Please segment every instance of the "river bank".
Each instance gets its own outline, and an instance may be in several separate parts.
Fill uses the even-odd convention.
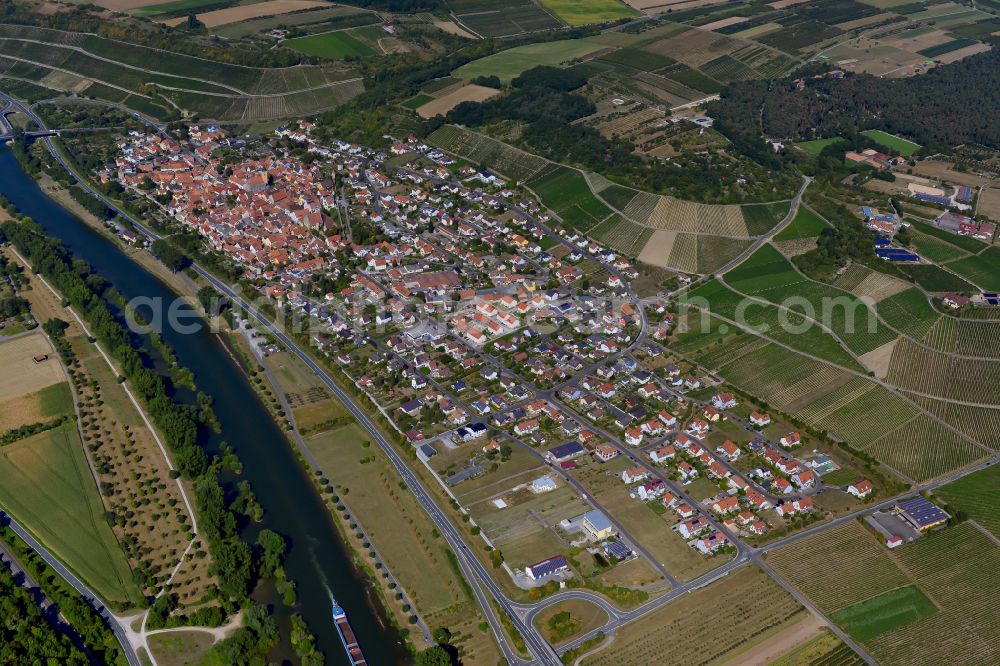
[[[266,514],[259,528],[271,528],[287,537],[290,544],[285,566],[291,579],[298,581],[299,600],[297,607],[317,636],[317,641],[330,663],[345,663],[342,646],[329,614],[333,596],[346,608],[364,649],[373,663],[394,664],[408,659],[396,636],[386,630],[370,611],[364,582],[357,580],[327,511],[308,476],[286,444],[284,436],[216,337],[206,330],[185,334],[167,328],[162,334],[183,365],[194,369],[205,392],[216,397],[215,407],[223,432],[206,443],[206,449],[214,454],[223,440],[228,441],[244,464],[244,478],[250,481]],[[167,285],[99,231],[61,207],[24,174],[9,151],[0,151],[0,190],[23,211],[40,222],[47,232],[63,240],[69,247],[129,299],[140,296],[172,303],[176,296]],[[179,308],[194,316],[189,305]]]
[[[259,362],[244,337],[222,320],[218,338],[235,363],[239,366],[279,428],[284,432],[286,443],[296,454],[300,464],[307,472],[324,503],[355,568],[355,575],[366,584],[369,604],[384,629],[405,634],[413,649],[420,650],[433,644],[428,631],[411,632],[411,601],[402,593],[391,572],[391,567],[378,556],[365,535],[365,529],[351,513],[338,511],[337,506],[344,503],[342,498],[334,499],[326,495],[331,491],[320,483],[321,469],[303,454],[303,444],[295,428],[285,426],[294,419],[283,390],[272,378],[266,377],[258,383],[255,367]],[[193,279],[183,272],[172,272],[146,249],[128,245],[102,221],[72,198],[67,190],[43,173],[38,180],[43,192],[73,214],[98,234],[117,245],[125,253],[168,286],[177,295],[185,298],[204,317],[208,316],[197,301],[197,290],[206,284],[198,275]],[[282,416],[283,401],[286,417]],[[265,388],[264,382],[271,387],[270,391]]]

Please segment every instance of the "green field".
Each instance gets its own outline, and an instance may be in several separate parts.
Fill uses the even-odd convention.
[[[104,517],[104,510],[95,481],[89,470],[74,421],[57,428],[28,438],[0,449],[0,505],[14,516],[67,565],[84,580],[106,601],[112,603],[141,602],[140,591],[133,582],[132,573],[124,554]]]
[[[402,102],[401,105],[410,109],[415,109],[433,100],[434,98],[426,94],[421,93]]]
[[[969,292],[975,290],[974,286],[962,278],[947,271],[936,265],[924,264],[902,264],[898,266],[900,270],[928,292]]]
[[[980,254],[953,261],[946,264],[947,268],[965,277],[983,290],[992,291],[1000,291],[1000,250],[995,247],[991,247]]]
[[[341,59],[350,56],[359,57],[374,55],[374,50],[347,31],[335,31],[286,40],[283,45],[306,54],[329,59]]]
[[[857,641],[865,642],[878,635],[897,629],[936,612],[936,608],[920,590],[913,586],[908,586],[893,590],[840,610],[830,617]]]
[[[780,232],[774,238],[775,241],[791,240],[809,238],[817,236],[825,229],[829,228],[829,225],[820,217],[804,206],[800,206],[794,219]]]
[[[529,182],[530,187],[536,192],[546,207],[556,212],[566,224],[580,231],[586,231],[599,223],[612,214],[611,210],[593,195],[583,176],[579,171],[564,166],[542,172],[539,177]]]
[[[639,12],[619,0],[540,0],[541,5],[567,24],[571,26],[577,26],[598,23],[639,16]]]
[[[911,288],[877,302],[877,309],[879,316],[891,326],[899,331],[916,339],[921,339],[931,328],[941,315],[930,306],[925,294],[916,288]]]
[[[583,39],[564,40],[520,46],[494,54],[466,64],[453,71],[453,75],[467,79],[472,79],[478,76],[497,75],[505,84],[525,71],[539,65],[550,65],[555,66],[601,49],[605,46],[594,38],[581,38]]]
[[[835,338],[815,324],[809,322],[794,312],[780,312],[776,306],[757,302],[749,307],[743,305],[745,297],[716,281],[712,281],[698,287],[689,294],[692,299],[705,298],[708,302],[712,313],[741,323],[765,336],[801,352],[819,357],[841,366],[864,372],[863,368],[844,350]]]
[[[131,13],[136,16],[145,17],[155,16],[168,13],[177,13],[188,11],[192,13],[196,13],[203,7],[212,7],[220,4],[219,0],[173,0],[175,1],[141,7],[134,9]]]
[[[870,138],[878,144],[886,149],[896,152],[901,155],[908,158],[922,147],[918,144],[905,139],[880,130],[868,130],[863,132],[864,135]]]
[[[843,141],[843,139],[839,137],[831,137],[833,138],[819,139],[794,143],[795,147],[799,148],[814,156],[818,156],[826,147]]]
[[[946,485],[936,491],[941,498],[948,503],[953,513],[960,509],[1000,539],[1000,498],[996,492],[1000,485],[1000,467],[992,466]]]

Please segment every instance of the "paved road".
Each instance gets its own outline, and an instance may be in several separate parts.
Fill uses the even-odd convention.
[[[425,488],[366,414],[354,401],[323,369],[290,338],[248,303],[228,285],[222,282],[196,264],[191,267],[215,288],[252,316],[292,353],[299,357],[348,408],[386,454],[421,505],[428,513],[455,553],[464,574],[468,579],[508,661],[517,664],[528,663],[514,652],[507,643],[504,630],[492,611],[491,603],[479,585],[483,585],[496,602],[509,616],[537,662],[544,664],[560,664],[558,656],[533,627],[522,622],[507,598],[477,557],[468,551],[461,535],[435,503]],[[42,139],[51,154],[84,189],[121,215],[152,241],[160,237],[92,187],[76,173],[75,168],[64,160],[48,137]],[[15,100],[0,92],[0,98],[4,98],[31,118],[41,128],[45,128],[40,118]]]
[[[802,603],[830,626],[833,631],[869,663],[874,663],[865,651],[823,615],[807,600],[765,564],[762,557],[767,551],[782,547],[858,517],[892,505],[898,498],[887,500],[795,534],[760,548],[749,547],[736,538],[730,539],[738,548],[737,557],[721,567],[692,581],[677,586],[664,595],[630,611],[620,611],[603,597],[586,590],[571,590],[560,592],[534,605],[511,602],[493,581],[490,574],[466,546],[462,536],[438,507],[427,491],[354,400],[335,383],[320,366],[293,341],[225,284],[195,264],[194,269],[217,289],[246,311],[306,364],[348,408],[384,451],[455,552],[463,573],[470,582],[508,662],[516,664],[529,663],[511,651],[499,622],[492,612],[490,597],[510,618],[536,660],[544,664],[559,664],[556,654],[534,629],[531,621],[544,608],[566,599],[584,599],[594,602],[608,613],[610,620],[605,626],[578,638],[561,648],[560,653],[578,646],[601,632],[608,633],[662,607],[682,595],[711,583],[727,575],[735,568],[751,563],[761,567]],[[159,237],[86,184],[61,157],[49,139],[43,138],[51,153],[83,187],[134,224],[152,240]],[[719,270],[722,274],[739,263],[791,221],[809,182],[807,178],[793,201],[789,214],[772,232],[759,238],[748,251]],[[932,489],[999,462],[1000,455],[978,465],[917,487],[905,496]],[[624,354],[641,344],[647,327],[643,321],[642,332]],[[43,127],[37,117],[18,103],[7,99]],[[553,391],[535,391],[541,397],[550,397]],[[623,447],[623,453],[635,459],[630,449]],[[547,232],[554,233],[543,225],[539,224]],[[553,401],[560,406],[566,406],[560,401]],[[608,437],[609,441],[616,442],[617,438]]]
[[[125,631],[115,616],[110,613],[105,605],[93,591],[65,566],[12,517],[6,513],[0,510],[0,520],[4,520],[15,533],[20,538],[39,554],[48,565],[74,588],[92,606],[111,628],[122,647],[130,666],[141,666],[141,662],[127,638]]]

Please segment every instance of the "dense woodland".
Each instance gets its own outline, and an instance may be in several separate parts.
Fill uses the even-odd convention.
[[[5,619],[0,625],[0,663],[8,664],[23,663],[56,663],[68,665],[87,664],[88,660],[85,654],[72,645],[68,637],[55,628],[43,614],[31,592],[16,581],[6,565],[0,565],[0,616]]]
[[[768,171],[767,177],[777,191],[767,191],[763,199],[771,200],[791,195],[798,180],[778,157],[758,140],[743,151],[750,157],[736,164],[723,155],[687,155],[667,161],[645,159],[635,153],[635,145],[629,140],[605,138],[596,128],[573,122],[595,113],[596,106],[580,92],[588,78],[581,70],[540,66],[527,71],[513,80],[508,93],[482,103],[464,102],[448,113],[448,122],[479,128],[503,121],[516,121],[525,125],[519,141],[525,149],[554,161],[571,164],[595,171],[624,184],[651,192],[668,193],[684,198],[716,203],[743,200],[744,196],[732,187],[736,175],[748,177],[764,168]]]
[[[842,78],[806,78],[804,90],[798,90],[792,81],[736,81],[725,89],[719,102],[711,105],[709,112],[716,120],[716,128],[735,142],[761,146],[760,132],[773,139],[803,140],[856,133],[865,129],[881,129],[908,137],[925,146],[929,152],[967,143],[977,143],[993,148],[1000,148],[1000,114],[992,112],[1000,108],[1000,49],[993,50],[936,68],[920,76],[898,79],[880,78],[864,74],[849,74]]]

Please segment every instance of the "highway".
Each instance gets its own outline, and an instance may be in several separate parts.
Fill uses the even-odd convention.
[[[97,612],[106,622],[114,633],[124,652],[130,666],[143,666],[131,645],[123,628],[116,617],[110,613],[106,606],[93,591],[62,563],[10,515],[0,510],[0,519],[7,523],[14,533],[38,553],[47,564],[79,593]]]

